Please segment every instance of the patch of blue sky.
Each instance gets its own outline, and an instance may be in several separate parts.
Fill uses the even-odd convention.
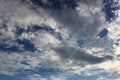
[[[58,69],[52,69],[54,68],[49,69],[39,68],[35,70],[18,70],[19,74],[16,74],[12,76],[4,75],[0,75],[0,80],[2,79],[3,80],[28,80],[30,75],[31,78],[34,74],[37,74],[49,80],[52,80],[50,78],[51,76],[55,76],[59,77],[59,74],[63,72]]]
[[[103,8],[104,13],[105,11],[106,17],[106,21],[110,22],[115,19],[116,19],[117,15],[113,12],[119,9],[120,7],[118,6],[112,6],[118,4],[118,2],[114,2],[114,0],[103,0],[104,7]]]
[[[13,52],[21,52],[21,50],[16,46],[7,47],[6,45],[0,44],[0,51]]]
[[[97,36],[100,38],[104,38],[107,37],[109,31],[108,30],[104,28],[104,29],[101,30]]]
[[[77,43],[78,44],[80,48],[84,48],[84,46],[85,40],[78,40]]]
[[[17,41],[21,46],[21,43],[24,47],[24,50],[29,51],[35,52],[36,50],[35,45],[34,47],[34,43],[33,45],[29,40],[24,39],[24,40],[17,39]]]
[[[27,29],[20,28],[19,26],[16,26],[16,31],[15,32],[17,36],[25,32],[35,32],[41,30],[48,31],[49,32],[53,32],[55,30],[53,29],[49,26],[43,25],[45,26],[34,25],[29,26]]]
[[[14,76],[2,75],[0,73],[0,80],[22,80],[22,76]]]
[[[37,69],[36,73],[39,74],[44,77],[48,77],[52,75],[59,75],[57,74],[61,73],[63,72],[58,69],[50,68],[48,69],[40,68],[38,69]]]
[[[76,0],[48,0],[48,3],[44,3],[43,1],[39,0],[31,0],[33,4],[39,6],[43,8],[57,10],[55,11],[59,11],[63,9],[63,6],[65,6],[69,8],[74,9],[78,6]]]

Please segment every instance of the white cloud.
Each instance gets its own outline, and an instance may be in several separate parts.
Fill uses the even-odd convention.
[[[11,74],[12,75],[17,74],[16,70],[25,69],[30,69],[30,66],[23,64],[22,63],[23,59],[24,61],[24,56],[20,54],[12,53],[0,52],[1,53],[0,56],[0,74]]]
[[[48,79],[43,77],[38,74],[32,74],[34,75],[29,75],[27,78],[27,80],[48,80]]]
[[[119,69],[120,65],[120,61],[118,60],[114,60],[112,61],[107,61],[97,65],[99,68],[106,70],[107,73],[107,71],[110,72],[108,71],[115,72],[113,71],[120,73],[120,67]]]
[[[45,31],[39,31],[36,33],[36,37],[31,40],[31,41],[35,46],[36,47],[40,50],[43,48],[45,48],[46,49],[51,47],[52,46],[58,46],[61,42],[57,39],[51,34]]]
[[[36,37],[35,33],[31,32],[25,32],[23,33],[18,37],[23,40],[23,39],[27,39],[30,40]]]
[[[101,76],[96,80],[107,80],[107,79]]]

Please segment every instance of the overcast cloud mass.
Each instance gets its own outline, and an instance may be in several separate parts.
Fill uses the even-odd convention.
[[[0,0],[0,80],[119,80],[120,78],[120,47],[120,12],[119,8],[120,0]]]

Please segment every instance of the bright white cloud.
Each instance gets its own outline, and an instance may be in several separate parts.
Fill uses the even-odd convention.
[[[109,72],[110,71],[115,72],[113,71],[120,73],[120,67],[119,69],[120,65],[120,61],[118,60],[114,60],[112,61],[107,61],[97,65],[98,67],[105,70]]]

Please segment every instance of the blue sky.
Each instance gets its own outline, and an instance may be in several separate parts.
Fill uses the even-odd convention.
[[[111,0],[95,0],[97,1],[91,0],[25,0],[27,1],[19,0],[0,0],[0,58],[0,80],[119,80],[120,72],[119,65],[120,67],[119,58],[120,52],[119,19],[120,12],[119,9],[119,1]]]

